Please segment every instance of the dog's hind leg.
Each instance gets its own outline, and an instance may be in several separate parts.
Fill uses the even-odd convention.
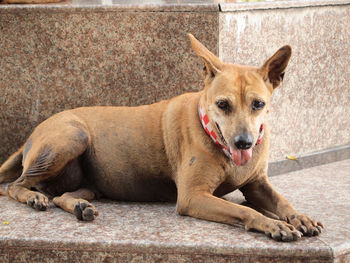
[[[96,209],[89,201],[95,198],[94,192],[86,188],[82,188],[74,192],[68,192],[59,197],[54,197],[53,201],[55,205],[60,207],[64,210],[75,215],[77,219],[85,221],[90,221],[94,220],[98,213]]]
[[[3,183],[10,182],[20,177],[22,170],[22,157],[23,147],[21,147],[18,151],[11,155],[8,160],[4,162],[2,166],[0,168],[0,184]]]
[[[38,185],[49,182],[58,176],[76,159],[86,150],[89,139],[87,132],[83,129],[79,127],[70,126],[65,123],[55,123],[55,127],[48,131],[45,126],[34,131],[30,139],[31,145],[23,158],[23,168],[22,175],[15,181],[8,186],[8,195],[14,199],[22,203],[26,203],[30,206],[38,210],[46,210],[49,204],[48,199],[43,193],[31,190]],[[67,180],[76,181],[76,174],[70,173]],[[75,185],[77,190],[80,186],[80,181]]]

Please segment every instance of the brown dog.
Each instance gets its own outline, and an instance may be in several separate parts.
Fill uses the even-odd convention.
[[[227,64],[222,62],[190,34],[192,48],[204,61],[204,79],[205,87],[201,92],[185,94],[169,100],[145,106],[133,107],[84,107],[58,113],[39,125],[21,148],[0,167],[0,183],[13,181],[6,190],[9,196],[38,210],[47,210],[50,195],[55,205],[83,220],[93,220],[97,214],[95,207],[89,202],[99,194],[115,200],[146,201],[160,201],[177,200],[177,213],[228,224],[243,224],[246,228],[263,232],[276,240],[289,241],[299,239],[303,233],[310,236],[320,234],[322,224],[300,214],[269,185],[267,173],[269,146],[269,131],[265,119],[273,90],[279,86],[291,55],[291,49],[288,45],[281,48],[259,68]],[[241,190],[248,201],[254,205],[278,216],[280,220],[271,219],[250,208],[229,202],[218,197],[237,189]]]

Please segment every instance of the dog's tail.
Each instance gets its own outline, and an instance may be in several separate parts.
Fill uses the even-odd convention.
[[[4,162],[2,166],[0,168],[0,184],[11,182],[21,176],[22,170],[22,169],[23,147],[21,147],[18,151],[11,155],[8,160]],[[0,185],[0,195],[6,195],[7,193],[6,187]]]

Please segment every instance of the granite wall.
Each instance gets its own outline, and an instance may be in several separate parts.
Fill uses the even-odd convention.
[[[37,124],[53,114],[63,110],[81,106],[98,105],[137,105],[151,103],[172,97],[186,92],[198,90],[202,85],[201,69],[203,64],[191,50],[187,33],[192,32],[217,54],[218,48],[218,7],[214,4],[198,6],[146,6],[142,7],[132,6],[72,6],[68,5],[28,6],[0,6],[0,118],[0,163],[19,147]]]
[[[37,124],[54,113],[79,106],[96,105],[136,105],[150,103],[175,96],[184,92],[197,90],[202,87],[202,62],[191,50],[186,33],[191,32],[210,49],[225,61],[259,65],[282,45],[291,44],[294,52],[283,85],[275,91],[270,121],[273,127],[271,157],[272,161],[283,159],[287,155],[298,155],[339,145],[350,144],[349,124],[350,108],[350,69],[349,65],[350,47],[350,0],[320,2],[312,1],[291,1],[271,3],[218,4],[213,1],[186,1],[184,5],[172,0],[162,4],[158,0],[140,6],[134,0],[132,5],[118,4],[124,1],[112,1],[114,5],[106,6],[100,1],[90,0],[81,5],[78,1],[56,5],[0,5],[0,164],[19,147]]]

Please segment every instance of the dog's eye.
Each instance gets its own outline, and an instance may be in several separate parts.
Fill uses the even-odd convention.
[[[217,107],[221,109],[221,110],[228,111],[229,111],[230,107],[229,103],[225,100],[218,100],[216,103]]]
[[[252,103],[252,110],[255,111],[260,110],[265,106],[265,102],[258,100],[254,100]]]

